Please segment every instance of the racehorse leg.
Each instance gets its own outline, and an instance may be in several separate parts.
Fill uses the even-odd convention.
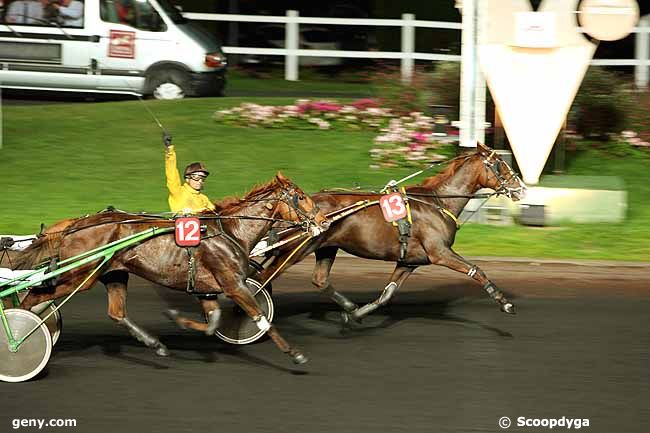
[[[338,249],[337,247],[325,247],[315,251],[316,258],[316,262],[312,278],[312,284],[317,287],[321,293],[329,297],[335,302],[344,310],[344,315],[358,309],[357,305],[346,297],[335,290],[329,281],[329,277],[331,269],[335,260]]]
[[[281,336],[277,330],[268,320],[265,316],[263,310],[260,308],[255,299],[246,286],[244,281],[234,286],[221,285],[224,289],[224,293],[249,315],[255,322],[259,329],[267,332],[267,334],[281,351],[289,355],[295,364],[303,364],[308,361],[307,357],[298,350],[291,347],[287,341]]]
[[[139,341],[143,343],[148,347],[155,349],[157,355],[162,356],[169,356],[169,352],[166,346],[160,342],[157,338],[150,334],[145,330],[137,325],[128,318],[126,314],[126,306],[127,286],[123,281],[105,282],[108,298],[108,313],[109,317],[121,325],[126,327],[130,334]]]
[[[383,291],[379,298],[351,312],[349,316],[359,323],[366,316],[380,307],[388,303],[394,294],[402,285],[411,274],[418,266],[407,266],[398,264],[390,277],[390,281]]]
[[[204,333],[209,336],[214,335],[220,323],[221,315],[221,310],[217,301],[208,299],[200,299],[201,305],[205,316],[207,320],[206,322],[201,322],[184,317],[176,310],[170,309],[165,312],[165,315],[177,324],[182,329],[193,329]]]
[[[453,270],[464,273],[480,283],[486,291],[500,306],[502,311],[511,314],[515,314],[515,310],[514,306],[497,287],[494,283],[489,280],[484,272],[477,266],[468,261],[449,248],[444,248],[436,251],[436,256],[429,254],[429,258],[432,263],[445,266]]]

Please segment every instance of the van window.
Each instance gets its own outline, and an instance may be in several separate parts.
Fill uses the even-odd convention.
[[[171,20],[174,24],[182,24],[187,23],[188,20],[182,16],[179,9],[172,5],[166,0],[158,0],[159,5]]]
[[[150,3],[146,0],[100,0],[100,15],[102,20],[106,22],[124,24],[140,30],[155,32],[161,32],[166,31],[166,26],[163,20]]]
[[[31,25],[39,26],[74,27],[81,28],[83,25],[84,5],[82,1],[76,0],[13,0],[7,4],[5,11],[4,23],[8,24]]]

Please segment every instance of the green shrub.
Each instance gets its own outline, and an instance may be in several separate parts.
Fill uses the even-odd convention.
[[[588,71],[579,90],[570,113],[570,122],[577,132],[586,137],[594,137],[602,139],[608,139],[610,134],[616,134],[621,132],[625,127],[631,109],[629,83],[617,74],[600,67],[591,67]]]
[[[646,90],[645,91],[637,92],[633,97],[632,107],[627,124],[627,128],[637,133],[640,139],[646,142],[650,142],[650,91]]]
[[[373,96],[378,99],[382,107],[389,108],[395,113],[399,115],[406,115],[412,112],[421,112],[426,113],[428,109],[430,91],[428,90],[429,77],[428,73],[422,68],[415,68],[412,78],[410,83],[402,83],[400,68],[395,66],[380,65],[375,71],[371,73],[370,80],[373,90]]]
[[[430,99],[429,103],[432,105],[441,105],[450,107],[451,120],[459,119],[460,91],[461,67],[460,62],[440,62],[437,66],[433,73],[430,73],[428,87],[430,91]]]

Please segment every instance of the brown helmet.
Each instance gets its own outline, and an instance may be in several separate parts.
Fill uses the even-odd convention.
[[[208,177],[209,173],[209,172],[201,162],[193,162],[186,167],[184,171],[184,177],[188,177],[190,175],[194,173],[200,172],[204,172]]]

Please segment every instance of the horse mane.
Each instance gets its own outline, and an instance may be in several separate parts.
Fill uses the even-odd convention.
[[[227,214],[236,212],[251,199],[274,189],[279,183],[279,179],[275,178],[270,181],[256,186],[244,196],[240,198],[235,196],[228,196],[217,202],[214,202],[216,212],[220,214]]]
[[[412,186],[414,187],[420,187],[428,189],[435,189],[437,188],[450,178],[455,175],[459,168],[468,160],[476,154],[474,153],[461,155],[449,161],[447,167],[442,171],[433,176],[428,177],[423,180],[422,183]]]
[[[59,248],[64,238],[68,235],[84,229],[96,226],[129,220],[136,220],[141,219],[145,221],[151,218],[158,218],[155,216],[141,215],[122,212],[108,211],[103,211],[96,214],[88,215],[70,220],[59,221],[48,228],[45,233],[41,234],[24,250],[18,253],[15,258],[15,265],[16,269],[31,269],[50,260],[52,258],[57,256]],[[55,231],[51,231],[53,229],[58,229]]]
[[[14,260],[14,265],[15,269],[33,269],[39,265],[51,259],[54,255],[60,244],[63,237],[63,232],[59,232],[55,233],[42,235],[36,239],[25,249],[17,253]]]

